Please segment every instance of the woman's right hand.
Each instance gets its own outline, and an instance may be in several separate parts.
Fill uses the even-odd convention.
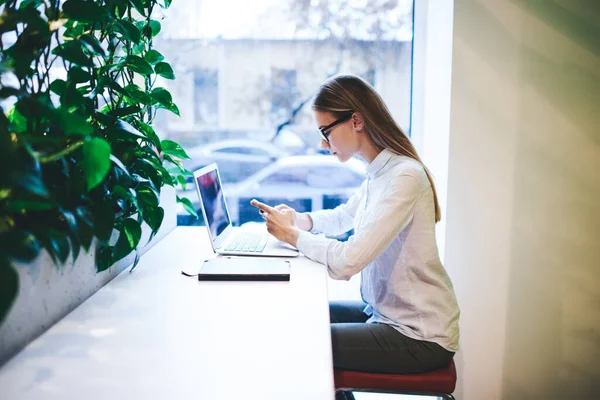
[[[296,211],[291,207],[285,204],[281,204],[273,207],[279,211],[286,210],[292,213],[295,223],[298,228],[306,231],[310,231],[313,225],[312,220],[308,214],[304,213],[300,213]]]

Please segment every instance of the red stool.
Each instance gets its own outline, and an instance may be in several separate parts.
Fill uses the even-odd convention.
[[[334,369],[335,391],[358,391],[382,393],[437,396],[447,400],[455,400],[451,393],[455,390],[457,376],[454,361],[452,361],[448,367],[428,373],[399,375],[393,374],[368,373],[338,369]]]

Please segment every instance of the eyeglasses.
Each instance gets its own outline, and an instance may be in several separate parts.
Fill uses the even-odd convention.
[[[329,137],[331,133],[330,130],[337,125],[346,121],[352,118],[354,111],[349,111],[340,118],[335,121],[332,123],[324,127],[320,127],[319,130],[321,136],[323,140],[327,143],[329,143]]]

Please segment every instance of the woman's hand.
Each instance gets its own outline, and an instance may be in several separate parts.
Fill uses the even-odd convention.
[[[304,213],[300,213],[296,211],[292,208],[284,204],[273,207],[273,208],[280,211],[286,210],[293,214],[294,220],[297,227],[302,230],[309,231],[313,228],[313,222],[311,218],[308,214]]]
[[[287,243],[295,247],[296,245],[299,230],[296,222],[298,214],[295,210],[285,205],[281,205],[274,207],[269,206],[256,200],[252,200],[250,204],[260,209],[262,215],[265,220],[268,232],[278,239]]]

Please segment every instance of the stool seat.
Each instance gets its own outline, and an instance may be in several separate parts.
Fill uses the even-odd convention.
[[[382,392],[404,394],[431,394],[440,396],[445,395],[450,395],[455,389],[457,376],[454,361],[451,361],[450,365],[446,368],[426,373],[412,374],[393,374],[371,373],[353,371],[338,369],[334,369],[334,380],[336,390]]]

